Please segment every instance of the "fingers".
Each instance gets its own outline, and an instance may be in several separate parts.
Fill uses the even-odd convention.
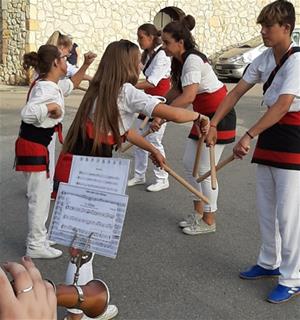
[[[57,300],[57,299],[53,285],[49,282],[48,281],[44,281],[44,284],[46,292],[48,304],[48,308],[49,306],[50,310],[54,310],[52,317],[54,319],[56,319]]]
[[[5,307],[7,307],[8,302],[10,302],[14,303],[16,300],[15,294],[14,293],[13,288],[5,273],[1,267],[0,268],[0,289],[1,287],[0,294],[0,310],[1,310]]]
[[[4,266],[5,270],[11,274],[13,278],[13,285],[16,297],[20,299],[21,299],[26,296],[27,298],[30,297],[34,297],[33,287],[33,283],[31,278],[29,274],[24,266],[18,263],[14,262],[7,262]]]
[[[46,295],[46,288],[41,275],[39,271],[35,266],[30,257],[22,257],[21,262],[27,271],[32,281],[34,289],[33,291],[37,297],[41,295]]]
[[[97,56],[96,54],[90,51],[84,54],[84,61],[86,64],[90,64],[94,61]]]
[[[243,145],[239,142],[234,146],[233,151],[233,152],[236,158],[241,159],[243,159],[244,156],[247,155],[250,149],[250,146],[245,146]]]
[[[157,154],[153,154],[153,153],[149,156],[155,166],[162,168],[164,167],[162,166],[166,163],[166,159],[159,153]]]

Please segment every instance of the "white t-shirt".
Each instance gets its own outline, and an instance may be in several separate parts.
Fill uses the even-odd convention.
[[[265,93],[264,98],[264,104],[270,107],[277,101],[280,95],[285,94],[290,94],[296,96],[290,107],[289,112],[300,111],[300,53],[294,53],[289,57],[281,67],[275,76],[272,83]],[[248,84],[265,83],[269,77],[270,74],[276,66],[276,64],[272,48],[268,48],[251,63],[243,78]],[[294,42],[291,46],[295,46]]]
[[[21,117],[24,122],[28,124],[32,124],[37,127],[48,128],[52,127],[61,122],[64,116],[65,111],[64,106],[64,97],[70,94],[73,89],[73,82],[69,79],[65,78],[59,81],[57,85],[55,82],[50,81],[38,80],[32,89],[29,97],[28,101],[21,111]],[[57,119],[49,118],[47,104],[56,103],[61,107],[62,111],[62,116]]]
[[[120,120],[119,124],[120,134],[123,135],[131,128],[137,117],[136,113],[142,113],[149,117],[151,117],[153,110],[161,101],[153,96],[149,95],[138,89],[130,83],[125,83],[120,90],[117,102],[120,116]],[[93,110],[95,109],[96,105],[96,100],[94,103]],[[90,115],[91,120],[93,115]]]
[[[213,93],[225,85],[220,81],[218,79],[209,63],[205,63],[200,57],[194,54],[190,54],[185,61],[182,70],[181,79],[182,87],[184,87],[193,84],[200,84],[198,89],[197,94],[206,93]]]
[[[67,70],[66,77],[71,78],[74,74],[75,76],[76,72],[80,69],[74,65],[70,64],[67,60]]]
[[[171,67],[171,58],[167,56],[164,50],[160,50],[155,56],[151,62],[148,68],[146,69],[145,74],[147,81],[155,86],[159,83],[160,80],[165,79],[170,77]],[[145,62],[145,66],[146,65],[150,58],[150,56],[148,56]],[[161,45],[157,47],[155,49],[156,52],[161,46]]]
[[[119,122],[120,134],[122,135],[131,128],[133,124],[136,119],[136,113],[141,113],[151,118],[153,110],[161,101],[153,96],[147,94],[140,90],[136,88],[130,83],[125,83],[122,87],[118,99],[118,104],[120,116],[120,124]]]

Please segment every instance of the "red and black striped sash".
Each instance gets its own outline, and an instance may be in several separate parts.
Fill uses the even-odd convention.
[[[258,140],[253,156],[252,162],[276,167],[285,169],[296,170],[300,170],[300,112],[289,112],[277,123],[260,134]]]
[[[194,111],[195,111],[208,116],[211,119],[214,115],[215,112],[222,101],[226,97],[227,90],[225,86],[224,86],[215,92],[211,93],[206,93],[198,94],[195,99],[193,103],[193,107]],[[227,144],[232,142],[235,140],[236,130],[236,115],[234,110],[235,109],[231,110],[217,126],[217,144]],[[198,133],[194,124],[188,138],[198,140]]]

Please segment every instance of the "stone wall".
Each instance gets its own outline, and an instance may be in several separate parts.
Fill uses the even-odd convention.
[[[201,50],[207,54],[211,55],[229,46],[249,39],[259,34],[259,26],[254,22],[262,7],[272,1],[268,0],[193,0],[186,1],[136,0],[61,0],[55,1],[43,0],[0,0],[7,7],[3,12],[3,24],[8,24],[3,32],[3,61],[0,61],[0,82],[11,83],[19,82],[21,74],[20,67],[20,58],[23,54],[25,49],[29,51],[37,48],[46,41],[53,31],[59,30],[63,33],[70,33],[83,52],[91,50],[97,53],[100,57],[109,42],[123,38],[136,41],[136,30],[139,25],[149,21],[153,22],[155,16],[162,9],[169,6],[174,6],[179,8],[187,14],[192,14],[196,19],[196,27],[193,32]],[[300,24],[300,0],[292,0],[297,10],[297,19]],[[93,74],[97,65],[96,62],[89,72]]]
[[[15,84],[22,84],[25,80],[25,76],[21,64],[22,58],[25,52],[27,39],[26,16],[29,7],[28,0],[9,0],[5,1],[1,1],[1,34],[0,57],[0,83]]]

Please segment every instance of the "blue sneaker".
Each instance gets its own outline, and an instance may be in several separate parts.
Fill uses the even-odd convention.
[[[279,284],[278,284],[269,295],[267,298],[267,301],[276,304],[285,302],[298,295],[300,295],[300,287],[289,287]]]
[[[276,277],[280,275],[279,268],[277,268],[273,270],[266,269],[258,265],[254,265],[249,269],[239,274],[240,278],[244,279],[253,280],[262,278],[267,277]]]

